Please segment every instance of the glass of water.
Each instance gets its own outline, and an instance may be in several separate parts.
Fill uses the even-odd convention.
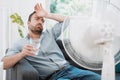
[[[33,47],[35,50],[35,55],[37,55],[40,48],[40,40],[38,39],[30,39],[30,43]]]

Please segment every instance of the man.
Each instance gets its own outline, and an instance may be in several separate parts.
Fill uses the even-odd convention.
[[[100,75],[94,73],[90,71],[84,70],[79,69],[69,64],[65,59],[63,55],[56,42],[56,40],[59,36],[61,32],[61,27],[63,20],[64,22],[65,17],[63,16],[50,13],[46,12],[42,7],[41,4],[36,4],[34,8],[35,11],[31,14],[30,15],[28,21],[28,26],[29,32],[27,36],[25,38],[21,39],[12,46],[9,50],[6,56],[3,58],[4,66],[5,69],[9,68],[13,66],[19,61],[24,58],[26,58],[39,73],[40,77],[40,79],[38,80],[43,80],[47,79],[52,80],[100,80]],[[44,18],[52,19],[57,21],[60,22],[56,24],[52,29],[43,31],[43,28]],[[40,47],[37,55],[35,55],[36,50],[30,43],[30,39],[34,39],[35,40],[39,39],[39,44],[41,45]]]

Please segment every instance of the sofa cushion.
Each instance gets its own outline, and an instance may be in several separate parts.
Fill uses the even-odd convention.
[[[115,66],[115,70],[116,72],[120,72],[120,63],[119,63]]]

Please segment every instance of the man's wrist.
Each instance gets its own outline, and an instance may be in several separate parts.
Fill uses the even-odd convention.
[[[19,55],[22,59],[23,58],[26,56],[24,53],[20,52]]]
[[[51,13],[46,13],[46,15],[44,17],[49,19],[50,17],[51,19],[52,15]]]
[[[65,18],[65,16],[57,14],[50,13],[46,13],[48,14],[44,17],[46,18],[55,20],[59,22],[63,22]]]

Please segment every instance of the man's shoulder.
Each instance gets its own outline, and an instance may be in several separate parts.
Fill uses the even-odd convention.
[[[26,36],[25,38],[20,38],[15,41],[17,42],[26,40]]]
[[[22,44],[27,41],[29,40],[25,38],[20,38],[16,40],[15,39],[14,44]]]

